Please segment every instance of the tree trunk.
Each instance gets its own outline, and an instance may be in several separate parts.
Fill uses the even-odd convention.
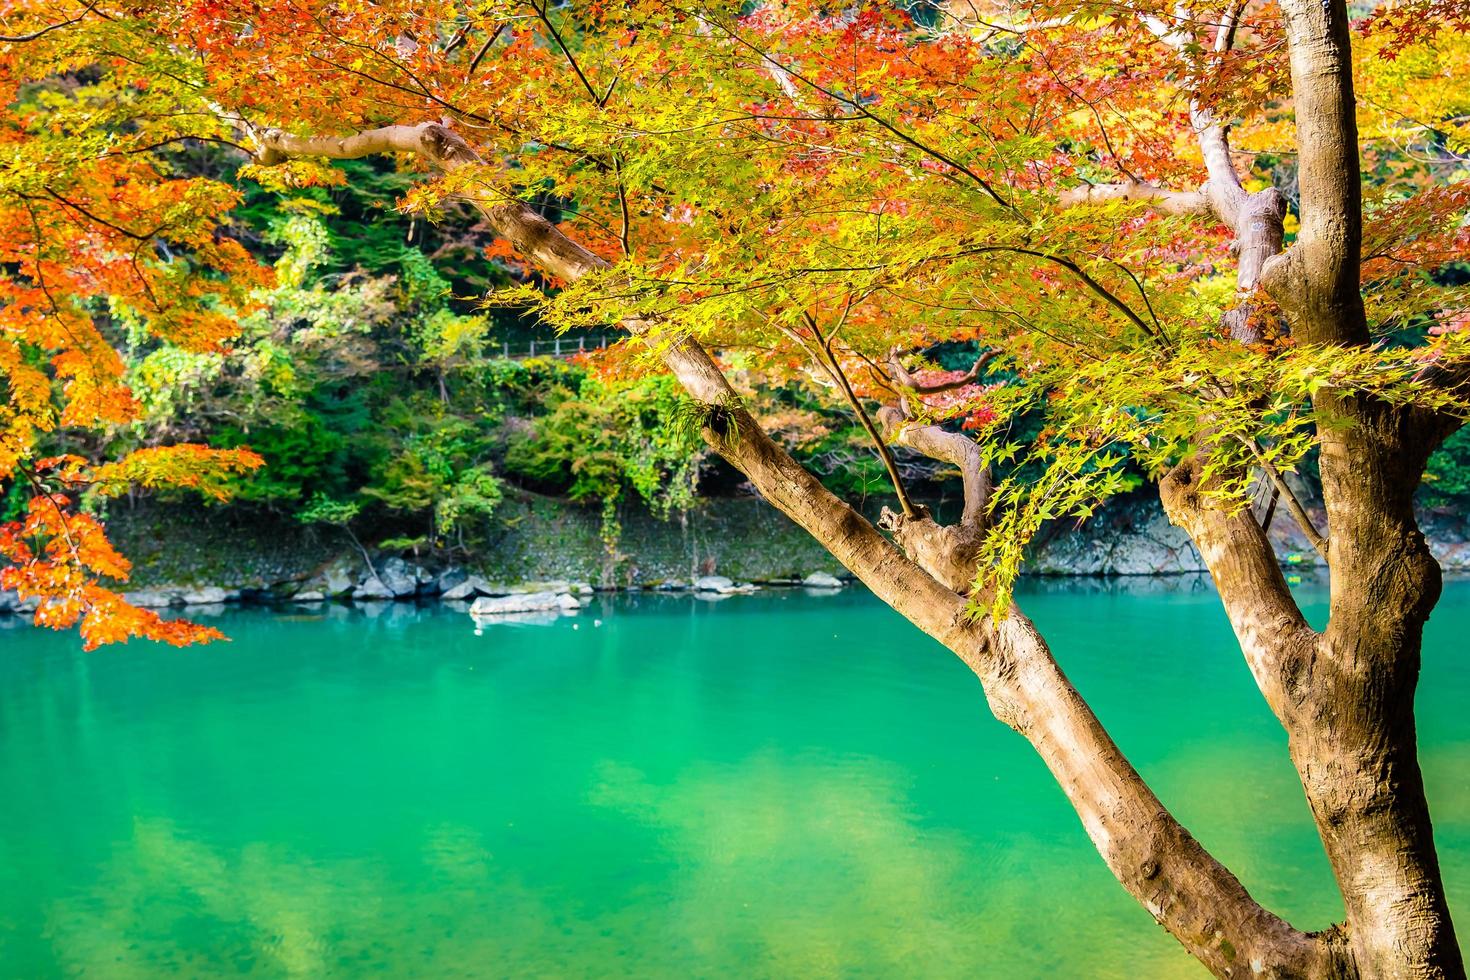
[[[1321,467],[1329,514],[1332,614],[1322,634],[1309,628],[1292,599],[1267,538],[1249,510],[1224,511],[1203,492],[1196,460],[1180,466],[1162,483],[1161,494],[1171,519],[1190,533],[1212,573],[1252,675],[1289,735],[1290,751],[1344,900],[1347,916],[1343,935],[1356,975],[1366,978],[1463,978],[1463,963],[1447,908],[1417,756],[1413,708],[1423,626],[1440,592],[1440,572],[1412,518],[1412,497],[1425,460],[1444,427],[1426,415],[1390,406],[1326,395],[1317,410],[1352,416],[1352,427],[1324,429]]]
[[[1441,573],[1415,522],[1411,502],[1428,456],[1445,430],[1428,414],[1348,397],[1321,397],[1318,409],[1352,419],[1351,427],[1323,433],[1321,467],[1328,508],[1332,579],[1331,618],[1309,666],[1310,687],[1303,686],[1290,717],[1291,750],[1346,904],[1348,932],[1361,973],[1366,977],[1464,977],[1464,965],[1447,907],[1418,760],[1413,706],[1420,665],[1422,629],[1440,595]]]

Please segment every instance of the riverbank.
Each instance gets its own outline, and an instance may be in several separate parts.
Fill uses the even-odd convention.
[[[760,499],[750,497],[709,499],[693,510],[664,522],[641,508],[627,508],[615,552],[605,548],[600,513],[556,499],[523,494],[504,502],[492,532],[463,551],[431,553],[369,551],[372,567],[341,528],[307,526],[262,512],[153,503],[115,512],[108,521],[110,535],[136,566],[126,589],[136,603],[153,607],[257,601],[456,599],[602,590],[696,591],[699,581],[797,586],[814,575],[823,583],[845,571],[801,529]],[[1204,572],[1202,561],[1182,531],[1171,526],[1154,499],[1141,495],[1113,502],[1085,525],[1053,524],[1034,544],[1027,572],[1037,576],[1141,576]],[[1470,571],[1470,534],[1462,517],[1428,512],[1420,516],[1434,551],[1446,571]],[[1284,566],[1305,573],[1324,564],[1297,528],[1279,515],[1270,531]],[[12,594],[0,593],[0,612],[20,606]]]

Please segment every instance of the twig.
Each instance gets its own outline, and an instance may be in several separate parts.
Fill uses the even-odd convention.
[[[897,498],[906,517],[917,518],[919,513],[909,496],[891,451],[854,392],[832,349],[830,339],[825,339],[814,317],[805,311],[801,314],[826,355],[823,365],[836,383],[850,406],[873,442],[893,484]]]

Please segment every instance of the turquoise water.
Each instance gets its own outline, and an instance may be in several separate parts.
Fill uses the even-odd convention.
[[[1045,770],[1020,738],[989,717],[977,684],[957,661],[868,596],[767,592],[714,604],[685,597],[619,598],[552,626],[474,628],[463,613],[402,607],[296,615],[241,611],[218,618],[233,643],[184,651],[136,645],[83,654],[73,637],[20,628],[0,631],[0,975],[130,977],[294,976],[505,977],[1193,977],[1203,975],[1109,877]],[[1036,587],[1024,598],[1067,669],[1164,800],[1260,898],[1308,928],[1327,924],[1340,910],[1278,729],[1253,688],[1208,587],[1182,580],[1133,588]],[[1461,642],[1470,626],[1470,585],[1452,582],[1432,624],[1419,709],[1425,766],[1453,905],[1470,915],[1470,673]]]

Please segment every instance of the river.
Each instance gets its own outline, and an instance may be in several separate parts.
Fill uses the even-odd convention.
[[[714,603],[687,596],[614,596],[550,625],[475,625],[460,611],[402,606],[293,612],[234,610],[215,619],[233,642],[181,650],[136,644],[83,653],[75,636],[13,626],[0,635],[0,977],[269,977],[1196,977],[1204,975],[1109,876],[1049,775],[1024,741],[990,717],[977,683],[960,663],[864,592],[767,591]],[[1207,581],[1031,584],[1021,596],[1068,672],[1169,807],[1265,903],[1307,929],[1327,925],[1341,910],[1278,728],[1253,686]],[[1419,704],[1421,752],[1453,907],[1470,929],[1470,582],[1451,582],[1430,625]],[[1325,592],[1304,585],[1302,601],[1320,619]]]

